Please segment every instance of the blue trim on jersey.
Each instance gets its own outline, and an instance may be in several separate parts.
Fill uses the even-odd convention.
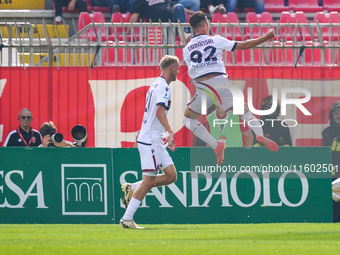
[[[166,110],[169,110],[169,107],[166,106],[164,102],[160,102],[156,104],[156,106],[160,105],[164,106]]]
[[[166,80],[163,76],[160,76],[160,78],[163,78],[166,82],[167,85],[169,86],[169,85]]]
[[[238,42],[235,42],[233,48],[230,50],[233,51],[236,49],[237,43]]]
[[[151,146],[151,144],[145,143],[138,141],[136,142],[147,146]]]
[[[194,38],[202,35],[206,35],[204,34],[198,34],[200,35],[196,35],[191,38]]]

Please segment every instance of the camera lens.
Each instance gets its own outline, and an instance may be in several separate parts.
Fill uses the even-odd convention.
[[[51,136],[51,140],[52,142],[56,142],[59,143],[63,141],[63,135],[61,133],[57,133],[52,135]]]
[[[85,138],[86,138],[87,135],[85,127],[84,127],[81,125],[77,125],[73,127],[71,133],[72,137],[76,140],[81,140]]]

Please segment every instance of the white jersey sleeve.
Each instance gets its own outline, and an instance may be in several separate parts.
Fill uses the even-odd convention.
[[[236,41],[231,41],[225,38],[218,35],[217,35],[213,37],[217,45],[221,47],[221,48],[225,48],[223,49],[229,51],[234,51],[236,47],[237,43]]]
[[[162,105],[167,109],[165,110],[169,110],[171,101],[171,91],[169,86],[162,86],[164,87],[160,88],[158,93],[157,94],[156,105]]]
[[[191,40],[183,50],[183,55],[184,59],[187,64],[189,71],[188,70],[189,76],[193,79],[211,73],[217,73],[226,74],[225,67],[222,58],[223,52],[224,50],[231,51],[235,50],[237,43],[236,41],[231,41],[218,35],[214,36],[200,35],[192,38]]]

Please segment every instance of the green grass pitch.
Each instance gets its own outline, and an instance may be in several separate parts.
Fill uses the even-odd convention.
[[[122,229],[117,225],[65,224],[61,225],[1,224],[0,229],[0,254],[61,254],[65,255],[72,254],[153,254],[244,254],[248,255],[253,254],[339,254],[340,238],[340,224],[282,223],[284,224],[222,224],[190,225],[142,225],[146,230]]]

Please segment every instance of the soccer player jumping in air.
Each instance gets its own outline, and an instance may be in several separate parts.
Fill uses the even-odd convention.
[[[145,108],[142,125],[137,141],[139,150],[143,175],[143,180],[132,184],[127,183],[122,186],[123,193],[123,197],[122,201],[126,207],[126,211],[119,223],[122,228],[129,228],[144,229],[140,227],[133,221],[133,216],[145,196],[152,188],[171,184],[176,181],[177,175],[174,164],[169,154],[163,145],[163,135],[165,130],[170,134],[166,139],[169,149],[175,151],[175,143],[173,130],[169,124],[167,117],[167,113],[170,107],[171,99],[171,91],[169,84],[174,81],[179,73],[179,61],[177,57],[166,55],[160,61],[161,76],[156,80],[152,84],[147,92]],[[158,174],[158,170],[162,167],[163,174]]]
[[[233,109],[233,95],[229,89],[222,86],[228,84],[228,77],[222,59],[222,55],[224,50],[232,51],[237,50],[246,50],[254,47],[274,37],[274,30],[270,28],[265,35],[255,39],[239,42],[229,40],[218,35],[214,36],[209,36],[209,31],[210,27],[206,16],[203,12],[199,11],[191,16],[189,22],[195,33],[195,35],[183,50],[184,59],[188,67],[188,73],[197,89],[196,93],[189,103],[184,113],[183,121],[186,127],[192,131],[194,135],[198,137],[213,148],[217,157],[217,162],[219,165],[223,162],[224,156],[224,143],[215,140],[201,123],[196,119],[200,116],[201,108],[202,94],[209,93],[206,98],[208,108],[216,101],[218,111],[226,114]],[[247,123],[252,122],[250,128],[254,131],[257,141],[263,144],[269,149],[273,151],[277,151],[278,147],[275,142],[263,136],[263,132],[260,122],[255,118],[246,105],[244,105],[244,115],[239,117]],[[210,95],[214,96],[213,100]]]

